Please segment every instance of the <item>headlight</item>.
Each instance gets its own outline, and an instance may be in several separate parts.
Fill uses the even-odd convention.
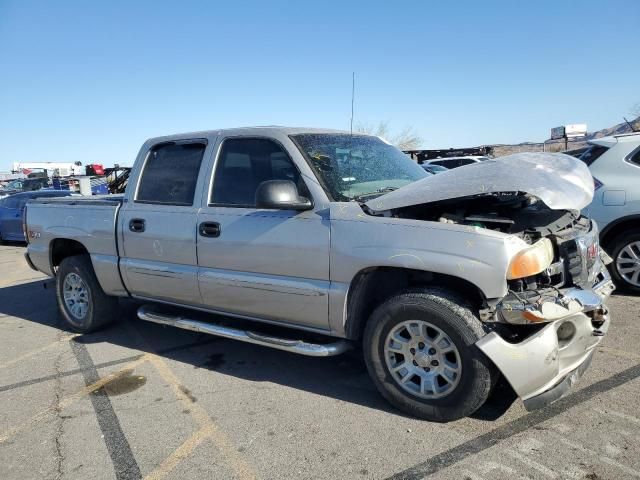
[[[535,275],[543,271],[551,265],[554,255],[552,242],[549,239],[543,238],[531,246],[517,253],[511,260],[507,272],[507,279],[512,280]]]

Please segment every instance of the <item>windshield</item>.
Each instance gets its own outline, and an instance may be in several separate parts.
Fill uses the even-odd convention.
[[[360,197],[379,194],[395,189],[429,176],[420,166],[396,148],[386,143],[377,137],[365,135],[333,134],[300,134],[291,137],[298,146],[333,201],[349,201]]]
[[[21,189],[23,184],[22,180],[14,180],[10,182],[9,182],[6,184],[5,189],[9,190],[10,189]]]

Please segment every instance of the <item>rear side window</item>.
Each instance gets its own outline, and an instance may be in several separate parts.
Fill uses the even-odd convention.
[[[597,145],[591,145],[586,151],[581,154],[578,158],[582,161],[588,166],[592,164],[603,154],[608,150],[608,147]]]
[[[145,163],[135,202],[184,206],[191,206],[194,201],[194,196],[200,167],[206,146],[204,142],[191,143],[173,143],[159,145],[151,149]]]
[[[637,166],[640,166],[640,148],[637,148],[628,158],[628,162],[633,164]]]
[[[295,183],[301,196],[309,196],[308,191],[297,168],[283,148],[277,143],[269,139],[257,138],[231,138],[224,141],[216,166],[213,186],[210,203],[216,205],[244,207],[255,207],[255,194],[259,184],[268,180],[289,180]]]

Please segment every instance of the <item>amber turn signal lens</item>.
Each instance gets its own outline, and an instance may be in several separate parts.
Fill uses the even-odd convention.
[[[531,246],[526,248],[515,255],[511,261],[507,273],[507,279],[511,280],[536,275],[549,267],[553,260],[553,247],[549,239],[543,238]]]

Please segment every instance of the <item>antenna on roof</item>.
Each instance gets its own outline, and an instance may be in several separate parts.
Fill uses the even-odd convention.
[[[636,130],[632,124],[625,118],[627,117],[623,117],[623,118],[627,124],[630,128],[632,132],[636,132],[639,130]]]
[[[350,133],[352,135],[353,133],[353,129],[354,109],[355,85],[355,72],[352,72],[352,88],[351,109],[350,129]]]

